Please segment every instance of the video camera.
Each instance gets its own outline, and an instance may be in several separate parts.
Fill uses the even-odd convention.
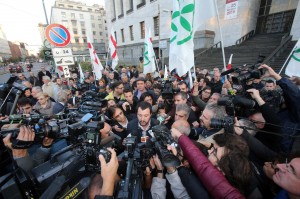
[[[162,88],[162,97],[163,99],[168,101],[169,100],[173,100],[173,95],[181,91],[178,88],[174,89],[172,83],[173,82],[177,80],[177,79],[173,77],[169,77],[166,79],[162,78],[158,79],[158,82],[161,84]]]

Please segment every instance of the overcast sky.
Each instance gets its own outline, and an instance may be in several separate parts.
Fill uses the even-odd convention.
[[[42,0],[0,0],[0,23],[5,34],[8,40],[13,41],[18,41],[27,43],[29,45],[37,45],[38,48],[42,44],[40,35],[38,29],[38,23],[46,23],[45,15],[43,8]],[[50,23],[51,8],[54,4],[55,0],[44,0],[45,6],[47,10],[48,19]],[[104,5],[104,0],[73,0],[86,3],[88,5],[99,4]]]

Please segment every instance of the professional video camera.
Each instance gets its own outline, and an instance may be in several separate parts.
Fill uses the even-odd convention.
[[[231,132],[232,134],[233,130],[234,122],[234,117],[232,116],[226,116],[222,119],[220,119],[212,118],[210,123],[210,127],[212,128],[219,129],[224,128],[225,133],[226,132]]]
[[[103,123],[89,122],[91,118],[91,114],[83,118],[80,123],[69,125],[69,136],[73,136],[72,131],[81,129],[81,133],[73,144],[52,155],[50,160],[32,169],[30,177],[25,173],[19,169],[17,165],[13,168],[17,168],[16,172],[0,177],[0,184],[4,183],[0,190],[0,197],[8,198],[26,198],[30,197],[35,198],[45,198],[45,196],[50,198],[61,197],[65,198],[69,194],[73,195],[75,199],[84,189],[88,187],[90,180],[85,179],[95,173],[100,171],[100,163],[98,158],[101,153],[107,162],[110,160],[111,155],[109,151],[102,147],[98,129],[103,127]],[[9,193],[13,190],[14,194]]]
[[[59,137],[64,137],[67,133],[67,122],[63,120],[50,120],[49,116],[45,115],[24,115],[18,114],[20,115],[10,115],[8,119],[0,121],[0,123],[5,124],[22,124],[28,126],[33,126],[34,132],[35,130],[36,139],[40,141],[42,139],[46,136],[47,137],[55,139]],[[8,133],[12,133],[12,139],[16,139],[19,133],[20,128],[15,128],[13,129],[1,130],[0,135],[1,138],[5,137]]]
[[[259,68],[263,62],[265,56],[259,55],[257,60],[256,64],[250,64],[252,65],[246,64],[244,64],[243,67],[232,67],[232,69],[225,71],[221,73],[221,76],[227,75],[234,72],[234,73],[238,74],[234,76],[232,78],[233,85],[233,88],[237,90],[237,94],[238,94],[250,97],[246,91],[248,89],[252,88],[252,86],[247,84],[247,81],[253,79],[260,79],[264,73],[264,70]]]
[[[2,115],[10,115],[14,113],[17,103],[18,100],[22,93],[24,93],[28,88],[25,86],[14,81],[18,78],[16,76],[12,76],[7,82],[7,83],[1,85],[0,88],[0,96],[2,103],[0,109],[0,113],[2,113]],[[6,107],[9,106],[10,112],[11,113],[7,113],[6,111]],[[9,103],[13,105],[10,106],[8,105]]]
[[[227,95],[227,96],[222,97],[217,101],[218,105],[225,106],[226,111],[228,115],[233,116],[245,116],[245,113],[252,111],[253,111],[256,105],[256,103],[254,100],[241,96],[237,95],[235,96],[231,95]]]
[[[176,78],[172,77],[168,77],[167,79],[162,78],[158,79],[158,81],[162,86],[162,97],[163,99],[168,101],[169,100],[173,100],[173,95],[180,91],[178,88],[174,89],[172,83],[174,81],[176,81]]]

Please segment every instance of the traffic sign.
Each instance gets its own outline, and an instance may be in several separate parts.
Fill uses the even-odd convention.
[[[69,68],[68,66],[63,66],[63,69],[64,75],[66,78],[70,78],[71,77],[70,73]]]
[[[73,57],[56,57],[55,59],[54,57],[55,64],[59,66],[72,65],[74,64],[74,60]]]
[[[59,57],[72,56],[72,52],[71,48],[54,48],[52,49],[53,55],[53,57]]]
[[[48,25],[45,31],[46,37],[49,42],[53,45],[59,47],[63,47],[69,44],[70,40],[70,34],[68,30],[63,26],[59,24],[52,24]]]

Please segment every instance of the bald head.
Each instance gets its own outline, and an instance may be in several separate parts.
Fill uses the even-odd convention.
[[[191,130],[190,125],[186,120],[178,120],[174,122],[172,126],[172,128],[174,128],[188,136],[189,135]]]

